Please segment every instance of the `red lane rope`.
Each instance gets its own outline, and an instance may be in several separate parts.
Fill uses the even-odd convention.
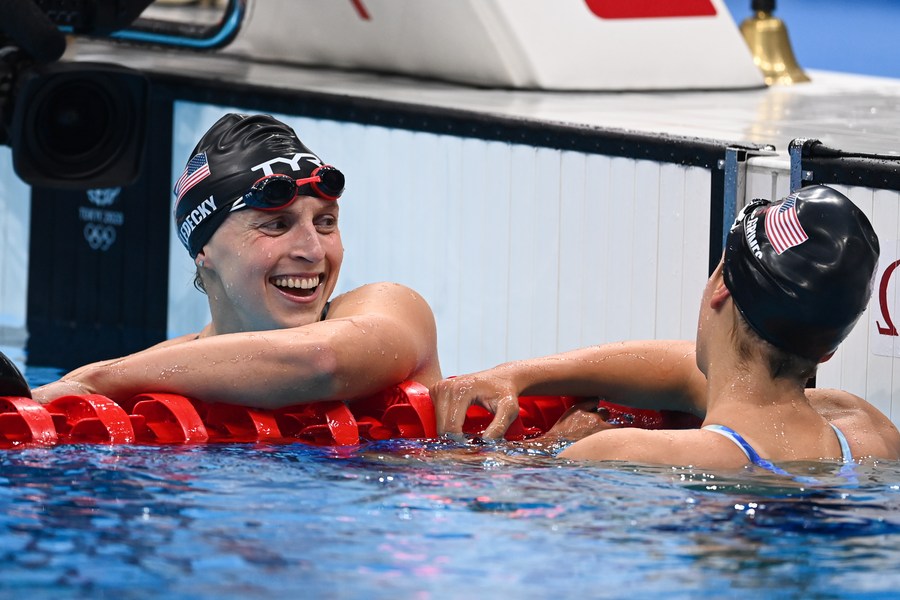
[[[370,397],[350,402],[331,401],[310,403],[269,410],[212,402],[201,402],[175,394],[161,393],[140,394],[121,404],[99,394],[63,396],[44,406],[24,397],[0,397],[0,448],[71,443],[126,444],[183,444],[214,442],[267,442],[282,443],[303,442],[316,445],[347,446],[359,444],[361,440],[381,440],[395,438],[433,439],[437,437],[434,408],[426,387],[408,380]],[[520,414],[507,432],[506,440],[521,440],[546,433],[568,409],[581,399],[562,396],[529,396],[520,398]],[[697,426],[697,419],[680,414],[632,409],[601,401],[597,408],[606,411],[608,421],[614,425],[650,428],[680,428]],[[468,410],[463,431],[475,435],[482,433],[493,417],[482,407],[473,406]]]

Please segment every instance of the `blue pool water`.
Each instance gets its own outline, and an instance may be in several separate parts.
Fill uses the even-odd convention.
[[[575,465],[552,457],[549,450],[393,440],[346,450],[301,445],[207,445],[184,447],[76,446],[0,451],[0,598],[549,598],[648,598],[890,598],[900,592],[900,464],[862,465],[857,470],[857,483],[835,476],[831,465],[809,465],[821,482],[811,487],[761,472],[716,474],[686,469],[616,465]]]

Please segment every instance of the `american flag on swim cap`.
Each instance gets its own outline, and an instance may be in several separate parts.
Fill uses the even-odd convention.
[[[796,207],[797,196],[792,194],[783,201],[780,206],[769,208],[766,213],[765,226],[767,237],[778,255],[793,247],[803,243],[808,237],[798,218]]]
[[[190,159],[183,173],[176,183],[174,190],[176,197],[176,205],[191,188],[211,174],[207,157],[205,152],[201,152]]]

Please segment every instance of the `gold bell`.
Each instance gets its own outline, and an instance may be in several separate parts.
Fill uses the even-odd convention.
[[[775,8],[775,0],[753,0],[752,5],[755,15],[743,21],[740,26],[741,32],[752,53],[754,62],[762,72],[767,85],[780,85],[811,81],[797,63],[783,21],[771,15]]]

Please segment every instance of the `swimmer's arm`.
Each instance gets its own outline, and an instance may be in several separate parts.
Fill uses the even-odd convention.
[[[35,400],[46,403],[57,397],[68,395],[77,395],[97,393],[81,381],[81,376],[95,370],[103,369],[120,359],[110,359],[97,362],[75,369],[59,380],[50,384],[32,390],[32,395]],[[193,333],[166,340],[139,352],[151,352],[157,349],[181,343],[185,341],[196,339],[198,334]]]
[[[355,398],[374,393],[421,373],[436,379],[440,376],[436,353],[436,334],[432,313],[424,299],[407,288],[391,284],[365,286],[333,302],[328,320],[297,328],[213,336],[171,345],[162,345],[127,357],[82,368],[64,377],[60,383],[76,383],[84,392],[100,393],[121,402],[138,393],[151,391],[175,393],[198,399],[266,408],[273,408],[311,401]],[[57,383],[34,390],[38,401],[51,401]]]
[[[741,459],[740,454],[716,452],[714,444],[719,440],[711,440],[708,433],[701,430],[645,430],[637,428],[619,428],[599,432],[580,440],[564,449],[559,456],[565,459],[599,461],[622,461],[631,463],[682,466],[695,466],[709,468],[721,468],[739,466]]]
[[[675,410],[701,415],[705,413],[706,379],[696,366],[693,343],[684,341],[642,341],[601,345],[545,357],[508,363],[477,373],[444,380],[432,387],[431,392],[435,403],[438,429],[440,433],[461,433],[467,408],[474,403],[483,406],[496,415],[484,434],[485,438],[501,437],[518,414],[518,395],[561,395],[591,397],[602,397],[611,402],[639,408]]]

